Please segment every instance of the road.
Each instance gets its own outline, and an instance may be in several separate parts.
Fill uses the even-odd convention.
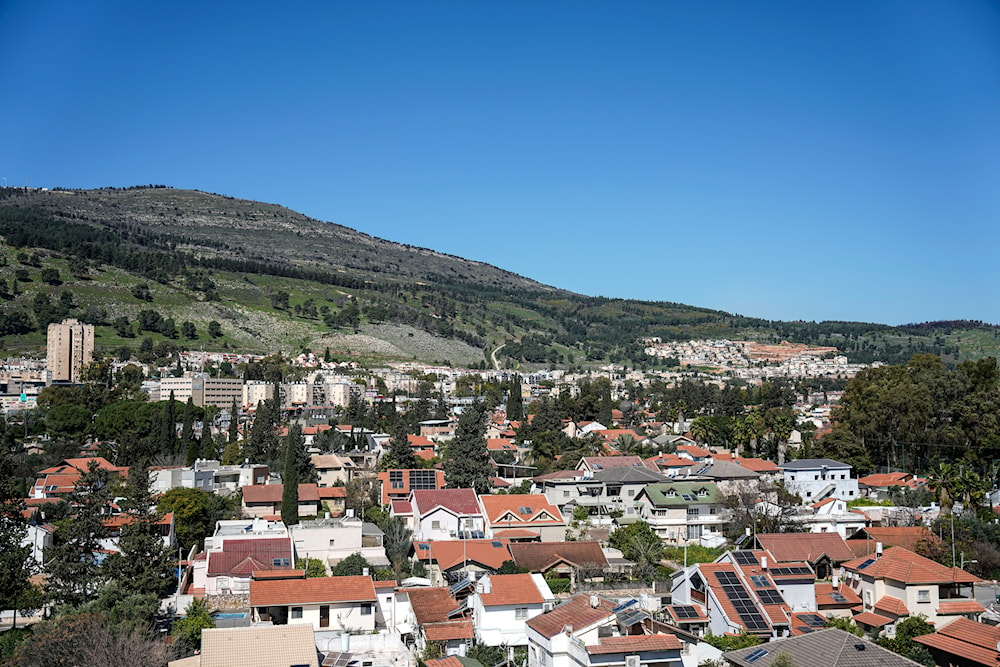
[[[504,347],[507,343],[504,343],[494,349],[491,354],[492,361],[495,370],[500,370],[500,365],[496,355],[498,351]]]

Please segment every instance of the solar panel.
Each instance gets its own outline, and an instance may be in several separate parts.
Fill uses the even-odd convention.
[[[491,543],[492,547],[496,548],[500,548],[503,546],[502,542],[501,542],[497,540],[492,540]]]
[[[449,589],[452,595],[453,595],[472,585],[472,583],[467,577],[454,584],[449,587]]]
[[[640,609],[630,609],[616,614],[617,621],[624,627],[629,627],[650,618],[648,614]]]
[[[422,542],[418,543],[418,549],[423,550],[429,550],[430,548],[430,544],[425,542]]]
[[[764,604],[784,604],[783,598],[777,590],[772,588],[768,588],[766,589],[762,589],[757,591],[759,597]]]
[[[821,616],[817,614],[805,614],[798,617],[799,620],[814,628],[818,627],[822,627],[826,625],[826,620]]]
[[[449,618],[463,613],[467,610],[469,598],[466,598],[461,601],[457,607],[449,612],[448,615]]]
[[[765,656],[770,652],[765,649],[760,648],[755,650],[749,654],[745,658],[746,662],[753,663]]]
[[[755,588],[767,588],[771,586],[769,579],[763,575],[752,575],[751,578],[753,584]]]
[[[735,574],[730,572],[715,572],[716,578],[722,586],[724,592],[747,629],[753,631],[768,630],[769,626],[757,607],[752,597]]]
[[[672,608],[675,616],[679,619],[696,618],[700,616],[697,610],[694,606],[676,606]]]
[[[751,551],[742,550],[733,552],[733,557],[736,562],[741,565],[757,565],[758,561],[756,555]]]
[[[838,592],[834,592],[830,593],[831,599],[835,602],[842,603],[846,603],[847,601],[845,596]]]
[[[862,562],[858,567],[859,570],[864,570],[875,562],[875,559],[869,558]]]
[[[772,576],[802,576],[811,575],[812,571],[807,567],[800,566],[798,567],[786,567],[772,568],[770,572]]]

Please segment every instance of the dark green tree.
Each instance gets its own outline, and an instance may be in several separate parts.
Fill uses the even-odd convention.
[[[467,407],[459,418],[454,438],[448,446],[444,463],[444,471],[447,484],[452,488],[472,488],[479,494],[488,493],[492,485],[491,480],[494,475],[486,444],[485,410],[483,405],[477,402]]]
[[[214,628],[216,624],[207,604],[204,600],[196,598],[187,607],[183,618],[174,623],[172,633],[176,644],[186,653],[190,654],[200,649],[202,630]]]
[[[515,376],[508,386],[508,397],[506,403],[506,416],[509,421],[521,421],[524,417],[524,409],[520,376]]]
[[[17,492],[15,462],[11,453],[5,436],[0,441],[0,609],[19,609],[18,600],[30,590],[30,582],[29,577],[33,574],[35,561],[31,557],[31,547],[22,544],[27,526],[27,521],[22,514],[23,494]]]
[[[203,538],[211,534],[214,529],[216,521],[230,517],[232,513],[223,498],[214,494],[193,488],[176,487],[159,496],[157,510],[162,513],[172,512],[174,516],[177,540],[186,552],[196,543],[200,543]]]
[[[239,408],[235,397],[229,410],[230,420],[228,430],[228,443],[235,443],[239,438]]]
[[[296,449],[304,450],[304,442],[302,437],[300,424],[293,424],[285,441],[285,448],[282,472],[282,480],[283,490],[282,495],[281,514],[282,522],[288,527],[299,522],[298,510],[299,493],[298,495],[299,473]]]
[[[404,420],[400,420],[393,426],[389,449],[379,462],[379,469],[384,470],[395,468],[409,469],[417,467],[417,460],[409,444],[408,435],[408,426]]]
[[[222,337],[223,335],[222,329],[220,323],[214,320],[211,320],[208,325],[208,334],[212,339],[216,339]]]
[[[194,409],[193,398],[189,397],[186,403],[183,411],[180,447],[186,453],[186,465],[191,466],[194,464],[199,452],[200,444],[195,437],[194,432]]]
[[[169,395],[169,399],[163,408],[162,417],[160,427],[160,451],[166,454],[170,454],[177,453],[176,420],[176,407],[174,393],[171,389]]]
[[[360,552],[355,552],[335,565],[332,570],[332,576],[355,576],[362,575],[366,567],[371,573],[373,568]]]

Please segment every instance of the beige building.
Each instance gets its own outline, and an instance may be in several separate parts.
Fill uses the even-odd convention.
[[[82,324],[77,319],[65,319],[61,324],[50,323],[47,332],[47,367],[52,381],[57,381],[78,383],[82,382],[82,369],[93,361],[94,344],[94,325]]]
[[[210,406],[227,409],[231,407],[234,401],[238,403],[243,399],[243,381],[239,379],[211,378],[205,374],[198,374],[193,376],[176,378],[166,377],[161,379],[159,395],[161,400],[167,400],[173,391],[174,400],[186,403],[190,397],[194,405],[201,407]]]

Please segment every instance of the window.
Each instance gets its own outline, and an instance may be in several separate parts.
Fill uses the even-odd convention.
[[[700,539],[702,534],[702,525],[688,525],[687,528],[687,539]]]
[[[930,589],[918,589],[917,601],[923,603],[930,602]]]
[[[441,530],[441,526],[440,521],[432,521],[431,524],[431,529],[434,530]]]
[[[272,558],[272,566],[277,567],[290,566],[290,558]]]
[[[303,607],[291,607],[290,614],[290,618],[295,619],[303,619]]]
[[[329,548],[334,548],[335,544],[335,539],[330,539],[329,542]]]
[[[634,497],[635,495],[635,489],[630,489],[627,491],[627,495],[630,497]]]
[[[525,608],[515,608],[515,619],[522,620],[527,619],[528,615],[528,608]]]
[[[709,508],[709,514],[712,515],[716,515],[718,510],[718,508],[714,506],[713,506]]]
[[[687,507],[687,519],[697,518],[699,515],[699,509],[696,507]]]
[[[569,498],[570,496],[570,491],[568,490],[563,490],[563,497],[565,498]]]
[[[366,603],[361,605],[361,615],[363,616],[372,615],[372,604]]]

